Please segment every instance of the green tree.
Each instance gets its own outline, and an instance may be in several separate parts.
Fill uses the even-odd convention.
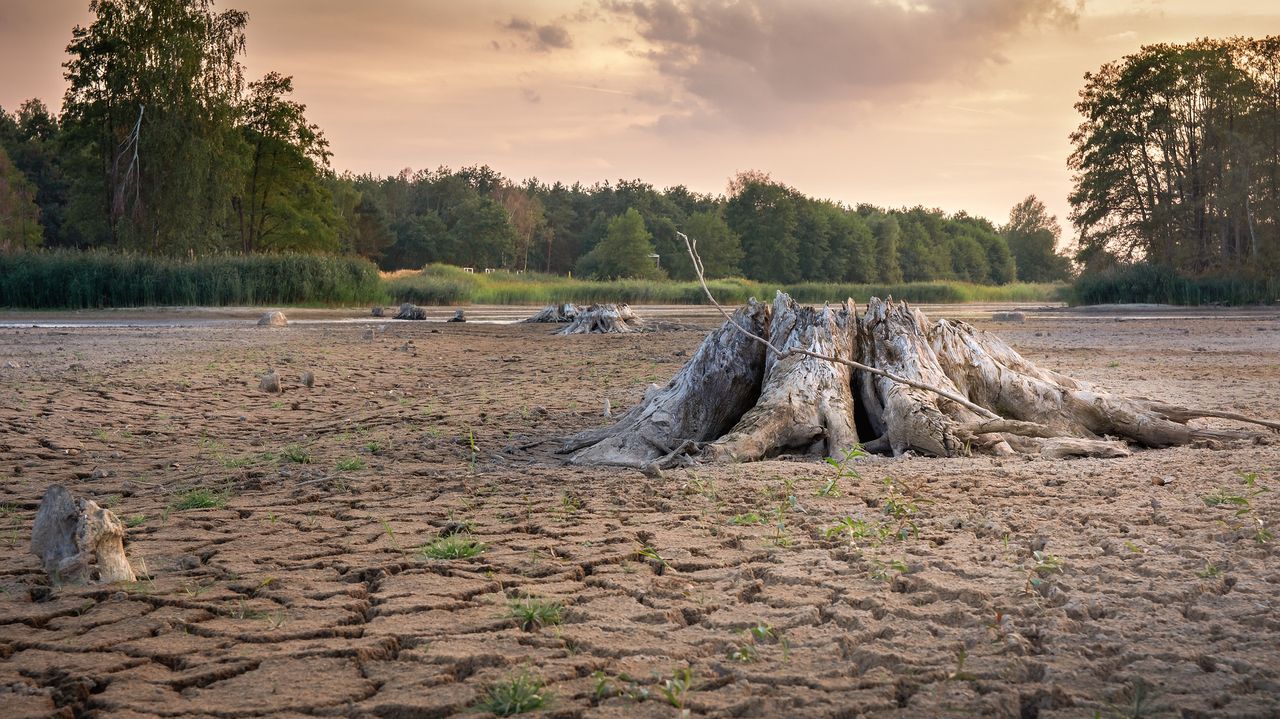
[[[464,202],[456,211],[457,218],[449,234],[456,251],[452,259],[454,263],[479,269],[498,268],[514,269],[516,248],[518,244],[517,232],[506,210],[495,201],[487,197],[474,197]]]
[[[883,283],[898,283],[903,281],[903,274],[899,260],[899,245],[901,238],[901,229],[896,217],[890,214],[879,213],[874,215],[873,233],[875,238],[875,251],[877,266],[876,281]]]
[[[650,256],[654,251],[651,235],[645,228],[642,216],[633,208],[629,208],[624,213],[609,220],[604,237],[594,248],[579,261],[578,270],[581,274],[601,279],[632,278],[657,278],[665,274],[655,264]]]
[[[240,247],[245,254],[265,250],[334,250],[337,246],[336,215],[332,196],[321,175],[327,171],[330,154],[327,141],[318,127],[306,120],[304,105],[289,98],[293,90],[291,78],[273,72],[250,84],[242,131],[251,150],[242,192],[232,197],[232,204],[236,211]],[[376,257],[383,245],[371,241],[352,243],[357,252],[367,257]],[[389,241],[389,234],[383,233],[377,239]]]
[[[35,248],[43,243],[43,228],[40,222],[39,209],[35,201],[36,188],[11,161],[4,148],[0,146],[0,251]]]
[[[699,211],[690,215],[687,224],[686,234],[697,243],[696,247],[707,278],[716,278],[741,276],[740,262],[743,256],[739,239],[720,215],[713,211]]]
[[[244,142],[235,126],[244,82],[239,58],[245,47],[246,12],[234,10],[214,12],[212,0],[91,0],[92,23],[87,27],[77,26],[66,52],[71,56],[65,66],[69,86],[65,96],[62,123],[73,179],[69,221],[78,223],[77,231],[94,244],[124,245],[164,252],[201,251],[224,245],[231,216],[231,199],[238,190],[244,159]]]
[[[1018,279],[1025,282],[1053,282],[1069,280],[1071,271],[1070,259],[1057,253],[1056,248],[1061,232],[1057,218],[1049,214],[1044,204],[1034,195],[1030,195],[1012,208],[1008,223],[1000,230],[1016,263]]]
[[[799,222],[797,210],[797,193],[790,188],[774,182],[761,173],[741,173],[730,185],[731,196],[726,205],[725,218],[731,229],[740,237],[743,254],[742,267],[744,275],[750,279],[769,282],[790,283],[799,281],[802,277],[800,260],[801,246],[797,233]]]

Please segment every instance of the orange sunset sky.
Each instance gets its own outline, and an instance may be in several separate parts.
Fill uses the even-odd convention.
[[[1067,224],[1069,134],[1079,120],[1072,106],[1084,73],[1151,42],[1185,42],[1197,37],[1280,34],[1280,2],[1273,0],[973,0],[615,0],[520,2],[501,0],[222,0],[214,6],[249,11],[247,67],[251,78],[273,69],[295,77],[296,95],[330,138],[337,170],[389,174],[402,169],[487,163],[511,178],[593,182],[627,177],[719,194],[736,170],[758,168],[812,196],[897,207],[920,204],[985,216],[1001,224],[1013,203],[1034,192]],[[73,25],[88,21],[88,0],[0,0],[0,105],[9,110],[33,95],[58,109],[64,86],[61,66]]]

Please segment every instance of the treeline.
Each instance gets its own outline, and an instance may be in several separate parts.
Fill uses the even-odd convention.
[[[1077,110],[1086,118],[1072,137],[1075,148],[1069,163],[1075,174],[1071,218],[1079,234],[1079,261],[1090,274],[1117,264],[1143,262],[1183,276],[1266,279],[1280,276],[1280,35],[1259,39],[1241,38],[1152,45],[1086,75]]]
[[[375,261],[384,269],[419,268],[430,263],[596,277],[693,277],[679,230],[696,239],[711,277],[741,276],[762,282],[908,282],[950,280],[995,284],[1066,279],[1070,266],[1054,252],[1058,224],[1030,197],[1003,228],[964,213],[951,215],[922,207],[894,210],[813,199],[758,172],[735,177],[726,195],[704,195],[679,186],[660,190],[639,180],[589,185],[509,180],[488,167],[407,171],[392,177],[337,175],[330,169],[329,145],[320,128],[307,120],[305,106],[292,99],[292,78],[273,73],[249,81],[242,64],[248,15],[238,10],[216,11],[211,0],[97,0],[90,25],[73,29],[66,66],[68,85],[61,114],[55,116],[37,99],[0,115],[0,250],[38,247],[116,250],[174,256],[295,252],[355,254]]]

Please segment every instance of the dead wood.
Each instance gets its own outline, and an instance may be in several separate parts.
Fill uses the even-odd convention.
[[[644,323],[625,302],[618,304],[594,304],[585,310],[579,311],[569,324],[553,333],[557,335],[625,333],[643,331]]]
[[[977,452],[1034,454],[1047,458],[1125,456],[1130,446],[1165,447],[1204,441],[1259,438],[1260,432],[1189,427],[1188,420],[1211,416],[1280,429],[1280,423],[1217,410],[1193,410],[1113,394],[1032,364],[997,337],[962,322],[930,319],[906,304],[872,298],[860,318],[851,300],[835,307],[803,308],[780,292],[770,307],[753,300],[731,316],[716,303],[726,319],[665,388],[652,387],[641,402],[611,427],[579,433],[563,446],[575,463],[661,468],[693,459],[745,461],[796,453],[835,456],[856,444],[896,455],[908,452],[947,457]],[[695,269],[702,280],[701,264],[693,244],[686,238]],[[720,403],[720,412],[707,411]]]
[[[43,567],[55,584],[68,583],[72,584],[129,582],[136,581],[136,577],[126,557],[123,546],[124,526],[110,510],[101,507],[91,500],[76,500],[64,486],[55,484],[49,487],[43,497],[33,527],[31,549],[41,560]]]
[[[580,311],[578,307],[571,303],[549,305],[534,315],[522,321],[524,323],[562,323],[571,322],[576,318]]]
[[[427,316],[426,309],[407,302],[401,305],[398,312],[393,319],[408,320],[426,320]]]

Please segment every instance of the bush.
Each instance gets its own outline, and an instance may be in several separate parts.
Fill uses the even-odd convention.
[[[178,259],[138,254],[94,251],[56,250],[0,254],[0,307],[85,309],[113,307],[262,305],[347,305],[387,301],[386,290],[374,265],[360,258],[316,255],[288,255],[213,256],[191,259]]]
[[[1204,277],[1196,278],[1181,276],[1171,268],[1143,263],[1112,267],[1099,272],[1082,275],[1069,290],[1069,302],[1074,305],[1141,303],[1185,305],[1224,305],[1271,304],[1280,300],[1280,278],[1240,278]]]

